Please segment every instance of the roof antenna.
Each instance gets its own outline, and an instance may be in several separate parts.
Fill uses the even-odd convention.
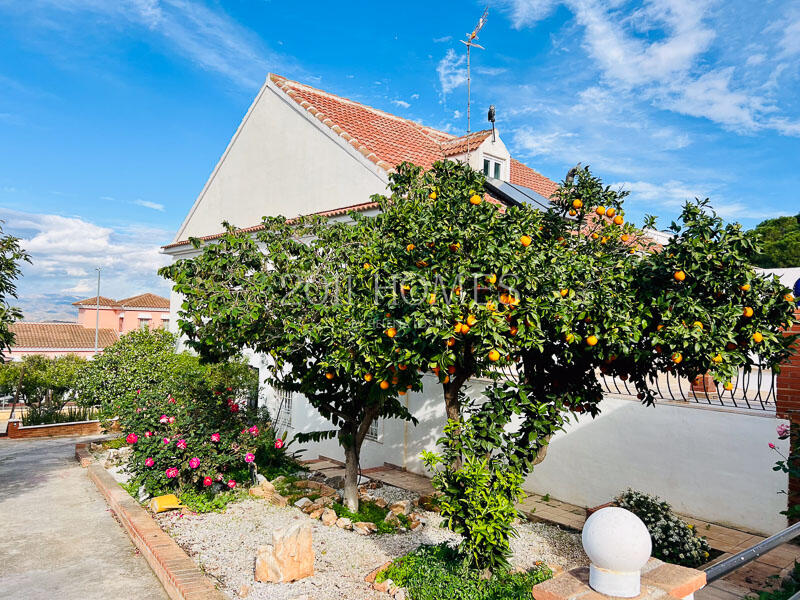
[[[495,105],[490,105],[488,113],[488,121],[492,123],[492,141],[494,142],[496,141],[495,128]]]
[[[470,55],[471,47],[475,46],[476,48],[485,49],[474,41],[478,38],[478,34],[485,24],[488,16],[488,5],[487,5],[475,28],[472,33],[468,34],[466,40],[461,40],[467,47],[467,85],[468,89],[467,110],[467,137],[471,133],[470,112],[471,73],[470,72]],[[468,139],[467,148],[467,162],[469,162],[470,147]]]

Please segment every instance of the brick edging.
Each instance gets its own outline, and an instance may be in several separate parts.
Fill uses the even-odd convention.
[[[87,450],[87,444],[76,444],[75,456],[105,499],[107,503],[155,574],[172,600],[227,600],[226,596],[206,577],[195,563],[173,539],[161,529],[154,519],[120,486],[112,476],[93,459]]]

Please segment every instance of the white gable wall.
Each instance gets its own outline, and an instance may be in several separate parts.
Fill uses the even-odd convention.
[[[386,192],[387,174],[355,149],[267,80],[178,232],[174,241],[183,240],[190,236],[203,236],[221,231],[221,222],[225,220],[240,228],[258,224],[263,216],[283,215],[289,217],[336,209],[367,202],[372,194]]]

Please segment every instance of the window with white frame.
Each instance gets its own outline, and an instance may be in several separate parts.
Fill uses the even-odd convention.
[[[366,439],[378,442],[379,432],[379,423],[378,418],[372,421],[364,439]]]
[[[505,161],[486,155],[484,155],[483,164],[483,172],[485,176],[497,179],[504,179],[504,171]]]
[[[292,392],[283,389],[275,388],[275,403],[274,412],[275,424],[278,429],[288,428],[292,428]]]

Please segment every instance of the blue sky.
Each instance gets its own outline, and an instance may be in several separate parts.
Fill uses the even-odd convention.
[[[463,38],[480,16],[483,2],[408,2],[377,6],[374,2],[327,2],[135,0],[0,0],[0,215],[7,229],[22,238],[34,261],[20,284],[20,302],[28,319],[75,318],[69,301],[94,294],[94,266],[103,266],[103,295],[122,297],[146,290],[166,293],[168,287],[154,272],[165,261],[157,249],[171,240],[269,70],[455,133],[466,130]],[[650,212],[666,227],[686,198],[707,195],[723,217],[752,226],[764,218],[800,212],[800,73],[800,3],[792,1],[649,0],[492,0],[487,24],[479,39],[486,49],[473,51],[473,129],[483,128],[487,105],[496,104],[498,130],[515,156],[557,181],[578,161],[590,165],[608,184],[631,190],[627,215],[635,220]]]

